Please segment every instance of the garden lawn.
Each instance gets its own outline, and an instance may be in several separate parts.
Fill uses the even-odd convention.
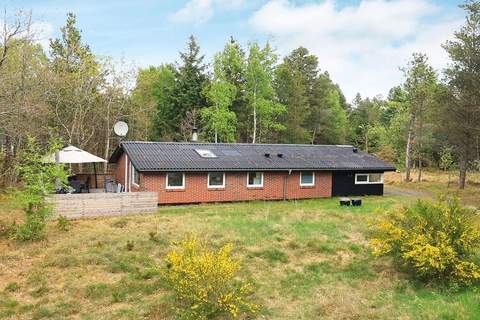
[[[172,297],[161,278],[165,255],[169,249],[171,241],[180,240],[190,234],[208,240],[214,248],[228,242],[234,244],[234,255],[241,259],[244,267],[242,276],[253,281],[257,288],[255,300],[263,306],[258,318],[267,319],[480,319],[480,294],[473,289],[454,293],[425,287],[412,281],[394,269],[388,259],[374,259],[368,250],[367,225],[373,216],[393,206],[414,200],[400,197],[363,197],[364,205],[360,207],[340,208],[337,199],[325,199],[282,202],[259,202],[161,207],[156,215],[139,215],[79,220],[73,221],[69,231],[58,231],[55,222],[49,223],[47,241],[23,244],[0,238],[0,319],[137,319],[141,318],[171,319]],[[7,208],[5,201],[0,206],[0,220],[12,219],[17,213]]]

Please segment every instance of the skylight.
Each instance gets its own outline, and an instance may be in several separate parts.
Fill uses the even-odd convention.
[[[205,149],[195,149],[196,152],[203,158],[215,158],[217,157],[212,151]]]

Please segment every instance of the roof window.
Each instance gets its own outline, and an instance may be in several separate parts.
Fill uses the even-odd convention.
[[[215,158],[217,157],[212,151],[205,149],[195,149],[196,152],[203,158]]]

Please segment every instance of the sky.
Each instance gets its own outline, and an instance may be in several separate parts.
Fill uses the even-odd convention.
[[[333,81],[338,83],[349,101],[353,99],[358,91],[363,97],[372,97],[379,94],[386,96],[390,88],[403,82],[403,75],[399,68],[406,65],[413,52],[422,52],[428,55],[431,63],[438,71],[448,65],[448,57],[441,47],[464,22],[464,12],[457,6],[464,1],[442,0],[303,0],[163,0],[159,1],[141,0],[100,0],[64,1],[0,0],[0,7],[5,7],[9,13],[19,9],[31,10],[40,43],[48,48],[48,39],[58,37],[68,12],[74,12],[83,38],[95,54],[112,58],[118,63],[122,61],[138,67],[145,67],[178,61],[178,52],[185,49],[187,38],[192,34],[196,37],[208,63],[216,52],[221,51],[231,35],[245,46],[251,41],[270,42],[281,57],[302,45],[319,57],[319,66],[322,71],[328,71]]]

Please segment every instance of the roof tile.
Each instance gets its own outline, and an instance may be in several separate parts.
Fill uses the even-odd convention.
[[[365,152],[359,150],[355,153],[352,146],[328,145],[276,144],[254,144],[234,143],[230,144],[163,142],[124,141],[112,156],[109,162],[116,162],[122,151],[126,151],[136,169],[140,171],[203,171],[278,170],[369,170],[382,170],[387,171],[396,170],[393,165]],[[218,157],[214,158],[202,158],[194,149],[206,149],[211,151]],[[265,157],[266,153],[270,153],[270,157]],[[279,153],[283,154],[282,158],[278,157]]]

